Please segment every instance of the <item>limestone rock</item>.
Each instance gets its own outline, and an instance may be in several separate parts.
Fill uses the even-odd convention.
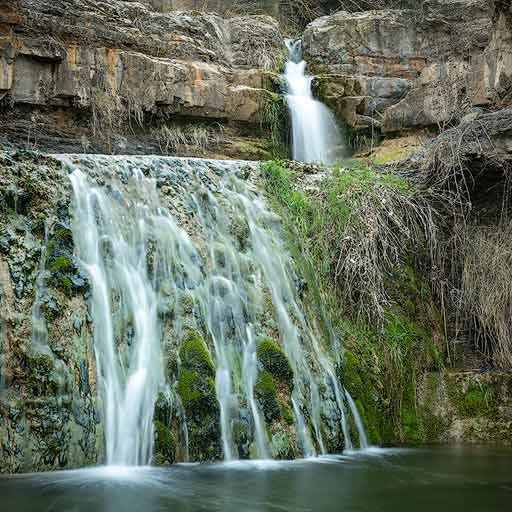
[[[435,373],[427,373],[421,380],[418,387],[419,412],[423,420],[427,442],[460,443],[493,443],[510,444],[512,439],[512,404],[511,400],[512,376],[509,372],[450,371]]]
[[[361,119],[370,118],[380,123],[385,133],[416,127],[456,123],[475,106],[490,106],[510,100],[512,92],[510,80],[512,45],[512,16],[509,3],[490,0],[427,0],[417,9],[371,11],[351,13],[343,12],[320,18],[308,26],[304,35],[305,56],[315,73],[321,75],[326,100],[350,126],[357,128],[367,126]],[[348,82],[357,84],[358,94],[339,86]]]
[[[0,101],[3,97],[4,122],[0,128],[0,134],[15,142],[26,140],[28,130],[38,134],[33,147],[50,150],[79,149],[79,141],[85,138],[96,144],[99,151],[107,150],[103,140],[121,136],[130,138],[129,149],[146,142],[133,138],[134,126],[145,135],[164,123],[231,122],[260,125],[266,94],[266,73],[283,57],[284,43],[277,24],[272,18],[265,16],[222,18],[216,15],[193,12],[156,12],[150,2],[79,0],[70,3],[63,0],[19,0],[15,6],[8,2],[0,3],[0,35]],[[34,115],[42,121],[35,124]]]

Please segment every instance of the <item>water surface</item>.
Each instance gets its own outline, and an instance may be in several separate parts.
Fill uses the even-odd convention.
[[[168,511],[220,511],[227,512],[254,511],[413,512],[457,512],[485,512],[510,510],[512,499],[512,450],[499,448],[438,448],[429,450],[373,449],[366,452],[290,462],[264,461],[237,462],[209,465],[176,465],[169,469],[108,467],[34,475],[24,475],[0,478],[1,510],[12,512],[39,511],[93,512]]]

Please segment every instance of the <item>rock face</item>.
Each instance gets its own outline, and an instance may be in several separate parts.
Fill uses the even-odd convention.
[[[165,137],[172,140],[178,127],[194,119],[194,126],[202,125],[207,134],[222,126],[232,131],[234,138],[248,131],[259,132],[266,103],[272,99],[267,90],[266,71],[274,67],[282,58],[284,45],[277,24],[272,18],[263,16],[224,19],[212,14],[155,12],[149,3],[126,2],[18,0],[0,3],[0,93],[2,115],[5,120],[0,129],[1,135],[14,142],[26,141],[35,148],[69,150],[74,148],[131,152],[141,152],[162,149],[155,141]]]
[[[96,368],[85,296],[87,285],[72,260],[73,244],[69,224],[68,204],[70,193],[67,179],[54,160],[22,154],[11,156],[2,153],[0,157],[0,452],[0,473],[40,471],[79,467],[97,462],[103,449],[101,420],[96,403]]]
[[[458,372],[429,373],[425,375],[419,387],[418,395],[419,409],[426,428],[426,439],[430,442],[457,443],[487,443],[510,444],[512,440],[512,374],[505,372],[493,372],[462,371]]]
[[[180,10],[199,10],[216,12],[223,15],[238,14],[241,12],[252,13],[265,13],[277,17],[281,1],[279,0],[192,0],[148,0],[155,7],[163,11]]]
[[[510,3],[491,0],[426,0],[421,7],[413,10],[385,10],[353,13],[341,12],[331,16],[321,18],[309,25],[304,35],[305,56],[315,73],[320,75],[318,85],[321,95],[352,128],[381,127],[384,132],[393,132],[411,128],[436,125],[443,126],[455,122],[477,107],[488,107],[510,103],[512,92],[510,75],[512,48],[512,14]]]

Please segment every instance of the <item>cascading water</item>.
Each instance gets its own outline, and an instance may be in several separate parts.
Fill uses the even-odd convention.
[[[177,416],[185,420],[174,376],[165,375],[166,360],[178,351],[185,330],[191,326],[203,333],[216,366],[215,390],[219,407],[222,454],[227,461],[242,457],[265,458],[279,456],[279,438],[270,432],[256,390],[261,369],[256,352],[259,342],[270,335],[278,337],[294,373],[290,402],[298,446],[305,457],[328,452],[327,433],[343,438],[346,449],[352,448],[347,409],[353,414],[362,448],[367,439],[354,403],[339,383],[328,350],[309,321],[299,297],[294,262],[281,238],[279,221],[257,193],[250,176],[257,174],[257,164],[149,157],[64,157],[68,164],[75,197],[73,231],[78,256],[91,284],[91,307],[99,382],[103,404],[108,464],[141,465],[151,461],[155,404],[160,393],[173,398]],[[239,445],[239,425],[245,425],[250,446],[246,449]],[[188,434],[186,424],[182,426],[183,453],[188,453]],[[192,309],[183,306],[183,297],[193,304]]]
[[[286,97],[291,119],[293,159],[301,162],[325,164],[334,164],[343,154],[343,141],[334,115],[323,103],[313,98],[312,89],[312,83],[313,77],[306,74],[306,63],[302,58],[302,45],[300,40],[296,41],[288,40],[287,45],[289,57],[285,70],[286,90]]]
[[[91,312],[94,323],[95,350],[104,403],[107,463],[118,465],[142,465],[150,462],[153,432],[153,413],[158,389],[162,382],[160,335],[157,312],[158,307],[157,296],[149,275],[147,265],[150,244],[161,221],[154,186],[135,171],[126,192],[113,184],[109,192],[93,183],[79,169],[70,174],[75,200],[73,232],[81,263],[88,275],[92,287]],[[154,201],[140,201],[140,195],[146,195]]]

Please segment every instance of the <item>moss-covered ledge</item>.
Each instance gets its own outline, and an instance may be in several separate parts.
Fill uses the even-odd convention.
[[[448,371],[427,373],[418,384],[418,394],[419,416],[425,427],[425,441],[433,443],[454,443],[458,442],[471,443],[492,443],[512,445],[512,372],[496,371],[480,372],[481,371]]]

